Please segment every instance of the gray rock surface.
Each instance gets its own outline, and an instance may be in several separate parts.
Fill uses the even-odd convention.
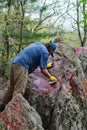
[[[0,102],[1,104],[2,100],[4,94],[4,92],[1,88],[0,91]]]
[[[78,58],[74,51],[74,47],[73,49],[70,45],[63,44],[59,46],[54,55],[54,67],[50,69],[49,68],[49,72],[57,77],[58,81],[57,87],[59,88],[60,87],[61,88],[54,92],[54,87],[56,86],[51,86],[46,82],[48,82],[42,74],[41,74],[39,69],[36,70],[33,74],[29,75],[28,83],[27,84],[27,88],[24,97],[26,98],[25,99],[19,94],[15,96],[17,97],[13,97],[12,101],[7,105],[5,111],[2,113],[0,113],[0,129],[15,130],[87,130],[87,96],[86,98],[87,90],[87,83],[86,76],[84,72],[80,58]],[[49,61],[53,60],[50,56]],[[14,128],[9,128],[9,127],[13,127]],[[16,121],[16,126],[15,124]]]
[[[1,113],[0,114],[0,130],[5,130],[3,129],[8,130],[44,130],[42,126],[42,123],[41,118],[34,108],[30,106],[28,102],[24,99],[22,95],[18,93],[18,95],[17,93],[15,97],[13,97],[13,98],[6,106],[5,110]]]
[[[86,98],[85,93],[86,95],[86,90],[85,86],[87,87],[85,75],[83,71],[83,69],[81,65],[81,61],[78,58],[74,52],[74,50],[71,46],[65,45],[60,45],[55,54],[54,59],[54,67],[49,70],[50,72],[51,73],[57,77],[61,77],[63,84],[60,90],[53,94],[50,92],[42,94],[36,91],[32,91],[32,88],[35,87],[39,87],[35,85],[34,82],[35,81],[40,77],[44,78],[43,74],[42,76],[39,70],[37,70],[35,71],[33,77],[31,74],[28,81],[27,88],[25,96],[28,101],[37,111],[40,115],[41,116],[44,128],[44,129],[53,130],[86,130],[87,128],[87,115],[86,117],[87,111],[86,113],[87,104],[85,101]],[[70,75],[72,75],[72,78],[69,78]],[[68,93],[68,90],[72,90],[70,91]],[[82,82],[85,81],[86,83]],[[49,62],[51,60],[50,58]]]

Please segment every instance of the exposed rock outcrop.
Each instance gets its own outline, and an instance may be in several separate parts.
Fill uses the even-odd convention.
[[[42,122],[40,117],[39,115],[34,108],[30,106],[28,102],[24,99],[22,95],[18,93],[18,95],[17,93],[15,97],[13,97],[13,98],[6,106],[5,110],[1,113],[0,114],[0,130],[44,130],[42,126]]]
[[[44,128],[50,130],[78,130],[86,130],[87,128],[86,121],[87,123],[86,111],[87,105],[86,101],[87,101],[86,97],[87,91],[87,82],[83,69],[81,65],[81,62],[77,56],[75,52],[75,49],[68,45],[63,45],[63,44],[59,46],[55,54],[54,59],[54,67],[49,70],[51,73],[57,77],[59,82],[58,87],[60,86],[62,88],[57,91],[58,92],[51,93],[54,91],[49,91],[48,93],[48,89],[47,89],[47,93],[43,91],[46,87],[48,88],[44,82],[41,82],[44,80],[39,80],[40,77],[44,79],[46,78],[40,73],[41,72],[37,69],[32,75],[31,73],[30,78],[28,82],[27,89],[25,96],[26,98],[29,102],[37,111],[40,115],[42,119]],[[35,87],[40,91],[32,91],[32,88],[36,88]],[[60,82],[62,79],[62,83]],[[50,58],[49,61],[51,60]]]
[[[56,76],[58,80],[58,83],[53,85],[53,86],[50,85],[48,80],[41,74],[39,68],[36,71],[29,75],[26,92],[25,91],[24,99],[20,94],[15,97],[13,97],[12,101],[7,105],[5,111],[2,113],[0,113],[0,127],[4,129],[11,130],[87,130],[87,110],[86,112],[87,106],[87,96],[86,98],[87,92],[87,86],[86,73],[84,73],[84,66],[82,66],[82,61],[81,61],[79,56],[83,54],[79,53],[81,54],[76,54],[76,49],[68,45],[60,44],[54,55],[54,59],[53,60],[50,56],[49,61],[51,60],[54,61],[54,67],[50,69],[49,68],[50,73]],[[14,127],[11,129],[12,125]],[[21,124],[20,126],[19,128],[19,124]],[[15,124],[16,121],[16,126]]]

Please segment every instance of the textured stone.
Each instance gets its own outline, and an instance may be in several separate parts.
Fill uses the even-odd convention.
[[[28,81],[27,88],[27,94],[25,94],[29,103],[35,108],[40,115],[42,119],[43,123],[44,129],[53,130],[85,130],[87,127],[87,118],[85,115],[87,114],[86,110],[87,106],[87,104],[85,101],[84,91],[85,93],[86,91],[87,83],[83,69],[81,65],[81,61],[80,60],[75,53],[73,48],[71,46],[67,45],[60,45],[56,51],[56,52],[54,55],[54,67],[50,69],[49,68],[50,73],[51,73],[57,77],[61,77],[62,81],[64,85],[61,89],[54,94],[51,94],[50,92],[42,94],[38,93],[40,92],[32,91],[33,86],[37,88],[37,86],[35,86],[34,81],[40,77],[44,78],[44,77],[40,72],[38,69],[34,72],[34,76],[33,78],[31,74],[30,76],[30,80]],[[70,91],[68,92],[66,88],[66,87],[72,91]],[[52,60],[50,57],[49,61]],[[31,81],[32,78],[32,83]],[[83,83],[84,80],[84,85]],[[65,85],[65,89],[64,87]]]
[[[48,70],[51,74],[56,76],[58,80],[58,84],[61,88],[54,93],[51,93],[51,91],[47,91],[46,93],[40,93],[39,91],[35,91],[33,88],[41,89],[41,87],[43,84],[44,87],[45,83],[38,86],[34,82],[40,78],[44,79],[44,83],[45,82],[46,78],[41,74],[39,69],[35,70],[29,77],[27,85],[27,88],[24,97],[27,99],[25,100],[20,94],[15,97],[13,97],[12,101],[7,105],[5,110],[4,112],[0,114],[0,127],[4,129],[7,128],[7,123],[10,124],[8,123],[12,124],[15,121],[22,123],[19,128],[13,129],[11,130],[18,130],[22,129],[27,130],[87,130],[87,101],[86,103],[87,96],[86,98],[87,90],[87,85],[86,74],[84,71],[84,66],[86,66],[87,65],[82,66],[82,62],[80,58],[79,59],[80,54],[84,60],[86,60],[83,54],[81,55],[82,51],[79,55],[79,56],[75,53],[75,49],[69,45],[65,44],[60,44],[54,55],[54,60],[50,57],[49,60],[55,61],[54,62],[54,67]],[[21,105],[21,109],[19,109],[20,107]],[[10,111],[10,115],[9,117],[9,113]],[[86,64],[86,62],[83,63]],[[16,117],[14,116],[17,115]]]
[[[34,108],[30,106],[28,102],[24,99],[22,95],[18,93],[6,106],[5,110],[1,113],[0,114],[0,124],[1,128],[5,128],[4,129],[6,128],[6,130],[44,130],[42,126],[42,122],[40,117],[39,115]],[[2,122],[4,121],[4,123]],[[3,121],[2,120],[3,118]]]

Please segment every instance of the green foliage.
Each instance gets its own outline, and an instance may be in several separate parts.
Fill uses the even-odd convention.
[[[50,8],[54,6],[50,5],[46,5],[46,3],[45,2],[38,5],[39,0],[20,0],[22,1],[14,0],[5,0],[0,3],[0,36],[5,35],[9,36],[7,41],[9,44],[9,59],[6,59],[7,55],[7,43],[3,44],[4,42],[1,44],[0,45],[0,59],[4,59],[0,61],[0,70],[4,70],[6,77],[9,73],[9,68],[10,62],[15,55],[17,54],[19,50],[23,49],[26,45],[30,44],[30,43],[35,41],[48,42],[53,39],[56,36],[64,37],[64,41],[69,43],[73,45],[79,45],[78,35],[74,32],[73,33],[71,32],[65,33],[65,31],[60,27],[56,28],[53,23],[51,23],[50,19],[51,13],[56,11],[55,8],[56,4],[51,12],[51,10],[48,10],[53,8]],[[77,24],[79,24],[84,22],[87,21],[87,17],[84,18],[86,19],[84,19]],[[86,0],[81,0],[81,2],[86,2]],[[3,41],[7,42],[5,37]],[[84,15],[86,15],[86,12],[83,12]],[[37,27],[36,29],[35,31],[35,27]],[[57,14],[58,16],[58,11]],[[20,47],[21,49],[19,49]],[[53,18],[53,15],[52,16]]]
[[[87,0],[80,0],[80,3],[83,4],[84,8],[83,12],[82,10],[83,16],[84,16],[82,21],[80,21],[87,24]]]
[[[80,44],[79,38],[77,33],[73,32],[68,32],[66,33],[65,33],[63,37],[64,37],[64,41],[67,43],[68,43],[73,46],[79,46]]]
[[[8,78],[9,74],[9,67],[11,63],[10,64],[11,60],[5,60],[5,57],[1,56],[0,57],[0,74],[4,76],[4,78]]]
[[[4,65],[4,70],[5,72],[4,77],[8,79],[10,72],[10,66],[11,62],[12,61],[8,60],[6,61],[6,65]]]
[[[30,0],[30,2],[37,2],[39,0]]]
[[[87,0],[80,0],[81,3],[87,4]]]
[[[4,44],[0,44],[0,52],[6,51],[5,50]]]
[[[42,13],[47,10],[47,5],[43,5],[40,10],[41,14]]]

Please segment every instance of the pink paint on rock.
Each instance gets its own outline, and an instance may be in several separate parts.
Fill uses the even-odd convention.
[[[68,78],[72,87],[72,92],[78,94],[77,84],[75,82],[73,74],[69,73],[68,76]]]
[[[56,88],[54,88],[50,85],[48,80],[41,78],[37,78],[39,79],[34,80],[34,84],[37,86],[33,88],[32,89],[38,92],[43,94],[44,93],[48,93],[49,92],[53,94],[56,92],[57,92],[58,89]]]
[[[75,47],[75,53],[77,54],[81,54],[83,52],[87,51],[87,47]]]
[[[49,92],[53,94],[58,91],[61,87],[67,92],[71,92],[70,93],[72,92],[70,88],[69,88],[63,83],[61,83],[62,81],[61,77],[58,77],[58,82],[56,84],[50,85],[48,80],[41,78],[37,78],[39,79],[34,80],[34,84],[37,86],[32,88],[32,89],[42,94],[47,93]],[[56,87],[55,88],[55,86],[56,86]]]

